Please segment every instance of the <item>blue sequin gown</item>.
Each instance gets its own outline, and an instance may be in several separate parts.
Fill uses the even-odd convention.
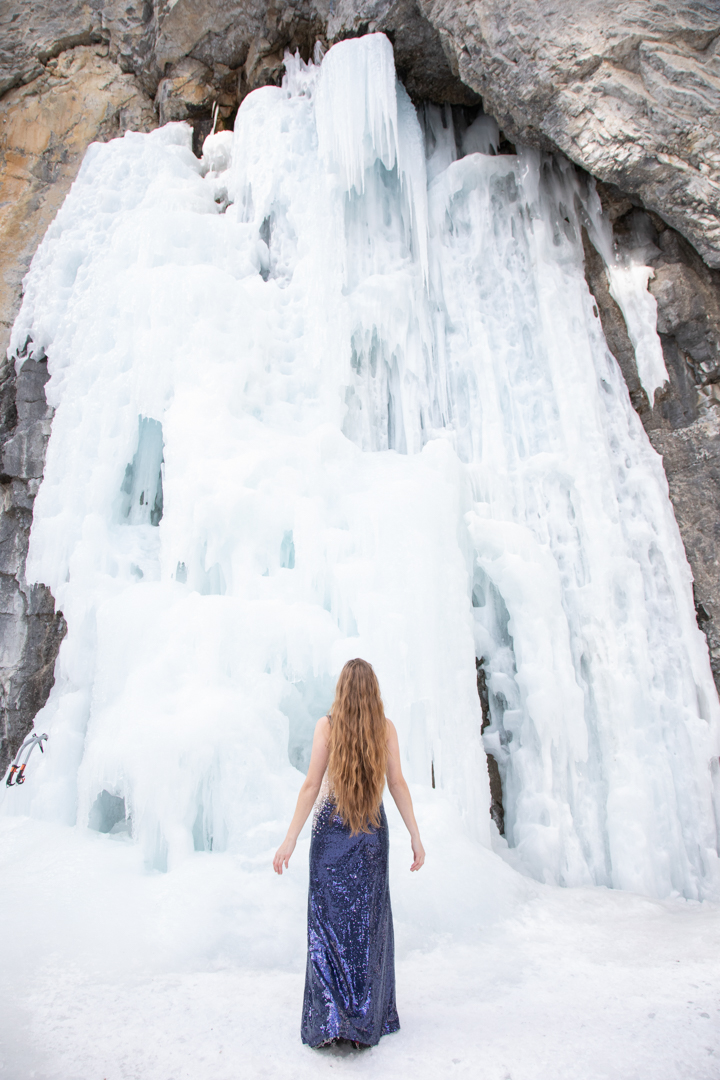
[[[315,808],[310,853],[310,875],[308,913],[308,950],[301,1032],[302,1042],[315,1048],[336,1037],[376,1046],[381,1036],[400,1029],[395,999],[394,940],[388,878],[389,839],[387,821],[382,805],[380,828],[353,836],[336,813],[326,778]]]

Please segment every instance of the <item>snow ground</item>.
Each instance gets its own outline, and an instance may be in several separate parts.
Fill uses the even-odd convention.
[[[273,878],[269,861],[255,869],[254,903],[232,856],[201,853],[170,874],[144,872],[137,844],[23,817],[0,820],[0,920],[4,928],[0,1031],[1,1080],[211,1080],[371,1075],[376,1078],[472,1077],[479,1080],[712,1080],[720,1078],[720,905],[676,899],[661,901],[603,888],[563,890],[522,879],[496,855],[455,839],[438,861],[458,868],[441,892],[431,864],[426,879],[405,873],[405,838],[393,827],[393,896],[396,913],[398,1005],[403,1029],[370,1051],[312,1051],[300,1044],[307,842],[300,846],[288,876]],[[445,936],[423,931],[423,909],[444,897],[449,918],[459,927],[476,912],[474,929]],[[473,859],[482,864],[480,891],[469,898],[462,883]],[[267,940],[268,910],[279,896],[275,936]]]

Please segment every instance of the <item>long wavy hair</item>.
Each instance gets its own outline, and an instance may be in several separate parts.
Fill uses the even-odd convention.
[[[388,756],[387,725],[378,681],[372,666],[362,659],[354,659],[346,663],[340,674],[330,715],[330,730],[328,772],[338,813],[353,834],[370,831],[370,826],[377,828],[380,824],[380,808],[384,787]]]

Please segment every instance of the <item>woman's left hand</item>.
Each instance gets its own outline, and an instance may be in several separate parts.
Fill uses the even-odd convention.
[[[273,867],[276,873],[282,875],[284,865],[287,870],[290,858],[296,845],[296,841],[286,838],[277,851],[273,860]]]
[[[411,843],[413,854],[413,862],[411,866],[411,871],[417,871],[424,865],[425,859],[425,852],[419,836],[411,838]]]

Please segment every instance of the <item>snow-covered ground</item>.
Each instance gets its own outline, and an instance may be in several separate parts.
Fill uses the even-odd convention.
[[[230,855],[199,853],[168,875],[144,870],[135,844],[92,832],[18,818],[0,821],[0,923],[3,927],[3,962],[0,974],[0,1077],[9,1080],[233,1080],[243,1078],[371,1075],[376,1078],[471,1077],[484,1080],[716,1080],[720,1074],[720,906],[679,899],[660,901],[606,888],[559,889],[522,878],[495,855],[463,839],[447,814],[439,817],[420,796],[419,815],[430,855],[423,873],[409,875],[410,854],[398,817],[392,810],[392,884],[398,953],[397,982],[401,1031],[367,1051],[313,1051],[300,1044],[299,1030],[303,985],[307,840],[298,848],[289,874],[275,879],[270,868],[271,848],[249,868]],[[276,906],[270,913],[252,900],[262,895]],[[430,931],[427,919],[447,928],[446,933]]]

